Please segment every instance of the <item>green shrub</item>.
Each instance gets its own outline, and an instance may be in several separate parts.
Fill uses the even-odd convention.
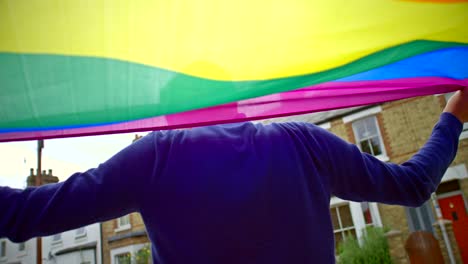
[[[381,263],[385,264],[392,263],[391,257],[389,253],[388,244],[382,228],[370,227],[366,229],[364,237],[363,236],[362,246],[360,246],[357,240],[353,237],[349,236],[338,246],[338,250],[339,258],[338,263],[343,264],[356,264]]]

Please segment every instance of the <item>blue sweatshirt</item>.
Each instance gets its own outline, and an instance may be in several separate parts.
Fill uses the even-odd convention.
[[[0,187],[0,236],[18,242],[37,236],[43,236],[118,217],[136,211],[142,214],[152,244],[154,263],[334,263],[334,240],[329,208],[330,196],[354,201],[369,201],[410,206],[418,206],[428,199],[439,183],[445,171],[455,156],[463,124],[451,114],[443,113],[426,145],[406,163],[400,165],[382,162],[370,155],[361,153],[357,147],[318,127],[307,123],[286,123],[266,125],[247,123],[196,128],[191,130],[154,132],[132,144],[96,168],[83,173],[76,173],[64,182],[22,190]]]

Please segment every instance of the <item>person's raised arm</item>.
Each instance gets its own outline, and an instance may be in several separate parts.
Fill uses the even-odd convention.
[[[6,187],[0,187],[0,237],[6,237],[15,242],[24,241],[32,237],[50,235],[93,223],[107,220],[127,214],[138,210],[147,189],[145,187],[150,180],[154,172],[155,162],[155,149],[154,134],[149,134],[126,148],[96,168],[82,173],[75,173],[65,181],[60,183],[28,188],[24,190],[14,189]]]
[[[328,135],[326,151],[330,165],[328,175],[330,175],[330,187],[332,194],[344,199],[359,201],[370,201],[411,206],[418,206],[425,202],[436,189],[444,173],[456,155],[459,137],[463,127],[462,122],[468,122],[468,88],[456,93],[449,101],[446,107],[426,144],[408,161],[400,165],[383,162],[370,155],[363,153],[354,145],[348,143],[333,135]]]

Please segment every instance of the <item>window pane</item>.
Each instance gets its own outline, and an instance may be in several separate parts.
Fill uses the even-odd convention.
[[[343,235],[345,235],[341,232],[338,232],[334,234],[335,240],[335,249],[337,249],[339,244],[343,241]]]
[[[334,208],[331,208],[330,211],[333,227],[334,230],[342,228],[339,226],[338,217],[336,211],[338,209]]]
[[[119,226],[123,226],[131,224],[130,223],[129,215],[125,215],[125,216],[119,218]]]
[[[53,241],[57,241],[61,239],[61,234],[59,233],[60,234],[55,234],[52,239]]]
[[[356,239],[357,237],[355,229],[351,229],[349,230],[338,232],[334,234],[335,242],[335,249],[338,249],[338,245],[346,239],[350,237],[352,237]]]
[[[365,140],[359,143],[361,148],[361,151],[372,155],[372,152],[371,147],[369,141],[370,140]]]
[[[6,241],[2,241],[1,244],[1,249],[0,256],[4,257],[5,255],[6,257]]]
[[[116,258],[116,263],[119,264],[131,264],[131,257],[130,253],[124,253],[126,254],[117,255]]]
[[[356,139],[359,140],[363,139],[366,131],[364,122],[362,121],[364,120],[357,120],[359,121],[355,121],[352,125],[356,135],[354,135],[358,138]]]
[[[24,243],[19,243],[18,246],[19,251],[24,251],[25,249],[25,243],[23,242]]]
[[[382,154],[380,143],[379,137],[377,136],[370,139],[370,143],[372,148],[372,154],[375,156]]]
[[[410,217],[410,219],[412,226],[412,230],[410,231],[415,231],[422,230],[421,227],[417,212],[416,213],[416,209],[411,207],[408,207],[408,213]]]
[[[370,117],[369,117],[365,119],[364,118],[365,123],[366,131],[368,134],[368,136],[374,136],[378,134],[376,125],[376,121],[374,116]]]
[[[349,230],[344,231],[345,239],[349,237],[357,238],[356,231],[354,228]]]
[[[364,218],[366,224],[371,224],[373,223],[372,216],[370,209],[369,203],[368,202],[364,202],[360,204],[362,205],[361,206]]]
[[[354,226],[351,214],[349,205],[348,204],[338,207],[339,211],[340,218],[341,220],[342,228],[350,227]]]
[[[82,235],[86,233],[85,227],[81,227],[81,228],[76,229],[76,235]]]

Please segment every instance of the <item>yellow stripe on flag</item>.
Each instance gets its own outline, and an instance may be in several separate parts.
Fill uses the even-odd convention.
[[[331,69],[388,47],[418,39],[468,43],[468,3],[434,3],[387,0],[378,1],[372,0],[346,1],[331,0],[313,1],[308,0],[294,1],[253,1],[249,0],[229,1],[208,0],[200,1],[160,1],[128,0],[117,1],[95,0],[91,1],[61,0],[0,0],[0,52],[54,54],[92,56],[125,60],[185,73],[195,76],[221,80],[258,80],[298,75]]]

